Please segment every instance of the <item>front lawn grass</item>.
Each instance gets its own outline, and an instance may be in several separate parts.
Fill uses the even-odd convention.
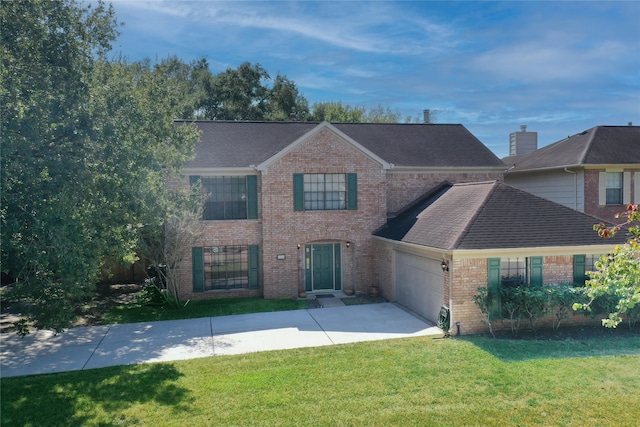
[[[133,302],[111,308],[102,318],[102,324],[114,324],[152,321],[185,319],[249,313],[279,311],[303,309],[308,307],[306,300],[282,299],[266,299],[259,297],[249,298],[231,298],[188,301],[186,305],[177,308],[166,305],[157,306],[149,305],[143,305]]]
[[[215,357],[185,361],[114,367],[85,371],[2,379],[1,425],[10,426],[104,426],[108,425],[199,426],[506,426],[638,426],[640,404],[640,336],[613,337],[600,345],[588,339],[564,341],[561,351],[544,341],[529,340],[517,341],[475,337],[464,339],[409,338],[334,346]]]

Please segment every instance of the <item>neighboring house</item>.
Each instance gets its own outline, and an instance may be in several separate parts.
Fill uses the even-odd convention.
[[[624,205],[631,203],[640,203],[640,126],[597,126],[527,154],[502,159],[510,167],[504,178],[505,183],[564,205],[608,221],[615,221],[615,214],[624,210]]]
[[[253,122],[197,121],[193,123],[202,131],[201,141],[197,144],[195,159],[186,165],[184,184],[199,184],[206,199],[204,210],[205,234],[181,269],[180,297],[184,299],[235,296],[262,296],[266,298],[297,297],[301,291],[324,292],[352,288],[358,293],[367,293],[372,286],[381,286],[384,297],[391,298],[390,283],[380,276],[378,248],[373,233],[404,208],[443,182],[456,183],[502,179],[506,166],[463,126],[438,124],[338,124],[302,122]]]
[[[423,197],[376,232],[375,259],[377,275],[384,295],[435,322],[443,305],[450,309],[452,326],[458,321],[463,334],[486,331],[478,308],[472,300],[479,287],[486,287],[496,296],[502,283],[513,281],[542,284],[584,283],[585,273],[593,268],[593,262],[625,240],[624,232],[609,240],[602,239],[591,229],[598,219],[510,186],[498,181],[452,184],[444,183]],[[575,315],[573,323],[590,322],[584,315]],[[493,328],[501,328],[498,322]]]

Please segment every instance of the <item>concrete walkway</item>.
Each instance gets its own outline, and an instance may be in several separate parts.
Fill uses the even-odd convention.
[[[38,331],[22,338],[14,334],[0,334],[0,377],[7,377],[98,368],[119,365],[178,360],[223,355],[233,355],[262,351],[321,346],[386,339],[442,334],[441,330],[392,303],[381,303],[277,312],[262,313],[180,320],[72,328],[56,337],[51,331]]]

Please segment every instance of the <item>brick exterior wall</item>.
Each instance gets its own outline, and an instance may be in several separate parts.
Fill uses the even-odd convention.
[[[625,205],[615,205],[605,206],[599,205],[599,172],[606,172],[606,169],[587,169],[584,174],[584,187],[585,201],[584,212],[613,223],[617,222],[615,215],[625,210]],[[640,168],[624,168],[622,172],[631,172],[630,192],[631,198],[630,203],[639,204],[640,200],[634,200],[634,195],[636,191],[635,184],[634,174],[640,174]]]
[[[325,128],[269,166],[262,176],[263,261],[264,298],[295,297],[304,287],[304,250],[298,250],[297,245],[328,242],[341,243],[342,255],[343,288],[353,288],[358,293],[366,292],[373,281],[373,243],[372,232],[386,222],[385,172],[379,164]],[[293,211],[293,177],[294,173],[357,173],[358,196],[358,210],[319,211]],[[286,260],[274,261],[277,254],[286,254]],[[345,247],[348,240],[350,247]]]
[[[487,258],[482,258],[454,260],[453,264],[452,311],[451,325],[455,325],[455,322],[460,322],[460,330],[462,335],[488,332],[488,327],[482,321],[481,313],[472,299],[477,293],[477,288],[487,286]],[[573,256],[545,256],[543,263],[543,278],[545,286],[560,283],[573,281]],[[593,319],[580,314],[572,314],[569,319],[562,322],[563,326],[594,325],[600,324],[600,318]],[[536,327],[551,328],[554,318],[550,315],[536,321]],[[492,323],[493,331],[505,331],[510,329],[508,322],[503,322],[495,319]],[[523,319],[521,326],[523,330],[529,327]],[[452,326],[452,332],[455,332],[455,326]]]
[[[498,180],[502,181],[503,177],[502,172],[492,173],[446,172],[406,172],[390,171],[387,176],[387,209],[389,213],[393,213],[397,212],[444,181],[452,183],[475,182]]]
[[[375,238],[373,247],[376,261],[375,264],[375,280],[374,285],[378,286],[381,295],[388,300],[392,301],[396,299],[393,290],[393,251],[390,244]]]

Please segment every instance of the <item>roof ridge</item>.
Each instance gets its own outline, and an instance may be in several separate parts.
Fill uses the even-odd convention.
[[[600,126],[596,126],[594,127],[589,129],[583,132],[588,132],[592,130],[593,130],[585,147],[582,154],[579,158],[579,164],[585,164],[585,162],[590,152],[597,133],[599,132]]]
[[[487,202],[491,197],[500,183],[500,181],[497,180],[493,181],[486,181],[481,184],[487,184],[493,182],[492,188],[484,198],[480,208],[476,210],[474,214],[470,216],[456,239],[452,245],[451,249],[457,248],[460,243],[468,233],[470,229],[471,225],[473,225],[476,219],[480,214],[486,207]]]

